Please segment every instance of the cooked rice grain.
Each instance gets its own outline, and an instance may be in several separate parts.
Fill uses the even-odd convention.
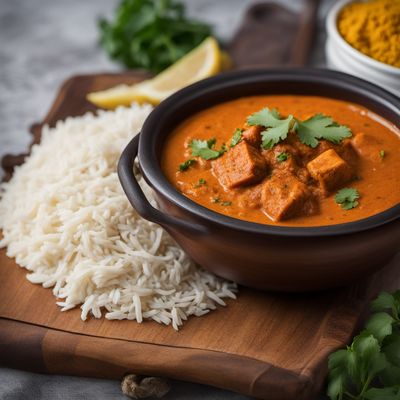
[[[84,321],[90,315],[100,318],[104,312],[107,319],[127,319],[139,321],[150,319],[177,328],[191,315],[201,316],[214,309],[217,304],[224,305],[222,298],[235,298],[236,286],[197,267],[162,228],[139,217],[124,195],[117,176],[116,168],[119,156],[129,140],[139,131],[144,120],[151,110],[150,106],[133,105],[130,109],[121,107],[114,111],[99,111],[97,116],[91,114],[59,121],[55,128],[43,127],[42,144],[33,146],[31,154],[22,166],[17,168],[11,181],[1,185],[0,200],[0,228],[4,231],[0,247],[7,247],[7,256],[15,258],[17,263],[31,271],[27,276],[30,281],[48,288],[53,286],[53,293],[58,299],[57,303],[64,312],[81,304],[81,317]],[[142,180],[141,184],[148,198],[155,204],[151,191]]]

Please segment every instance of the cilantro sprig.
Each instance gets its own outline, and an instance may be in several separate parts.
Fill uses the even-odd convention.
[[[220,150],[215,150],[214,147],[217,139],[213,138],[208,140],[203,140],[195,139],[191,141],[190,145],[189,145],[192,151],[192,156],[198,156],[206,160],[215,159],[219,157],[227,151],[225,144],[222,145]]]
[[[112,21],[104,18],[99,20],[100,44],[112,59],[121,63],[129,68],[142,68],[157,73],[174,63],[212,34],[212,29],[208,24],[190,19],[185,12],[185,6],[181,1],[171,0],[120,0]]]
[[[280,141],[285,140],[287,136],[291,126],[293,120],[293,116],[289,115],[286,119],[282,119],[277,109],[271,109],[265,108],[251,115],[247,119],[247,124],[251,126],[256,125],[262,126],[269,129],[267,129],[261,132],[262,140],[262,147],[265,149],[270,149]]]
[[[304,144],[314,148],[318,145],[320,139],[324,139],[336,144],[340,143],[343,139],[352,136],[351,130],[346,126],[340,125],[330,117],[322,114],[317,114],[304,121],[296,119],[291,115],[283,119],[277,109],[271,109],[265,108],[247,117],[247,125],[257,125],[268,128],[262,132],[262,147],[265,149],[270,149],[279,142],[286,139],[289,132],[292,131],[296,133],[300,141]]]
[[[336,203],[340,205],[342,209],[347,210],[349,210],[358,206],[358,200],[360,196],[358,191],[356,189],[352,188],[344,188],[340,190],[339,190],[335,196],[334,199]]]
[[[400,400],[400,290],[392,294],[385,292],[381,293],[376,300],[371,303],[372,315],[366,325],[366,329],[353,339],[352,344],[345,349],[338,350],[330,355],[328,364],[329,372],[327,393],[331,400],[345,400],[349,399],[362,400]]]
[[[340,143],[342,139],[353,136],[350,130],[347,126],[341,126],[330,117],[321,114],[317,114],[304,121],[296,120],[296,124],[295,129],[301,142],[311,147],[315,148],[318,144],[318,139],[324,139],[332,142],[336,144]]]

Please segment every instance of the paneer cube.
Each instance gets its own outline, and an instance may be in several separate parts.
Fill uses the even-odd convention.
[[[313,178],[318,181],[322,189],[326,194],[345,184],[354,176],[351,168],[333,149],[329,149],[318,156],[307,164],[307,168]]]
[[[380,157],[380,151],[382,150],[382,146],[377,138],[371,136],[363,133],[358,133],[352,138],[351,143],[356,152],[362,157],[370,160],[371,161],[375,162],[379,161]]]
[[[263,184],[261,196],[262,206],[263,212],[274,221],[279,221],[298,216],[314,214],[318,208],[314,197],[312,193],[305,184],[299,181],[294,175],[288,174],[275,174]]]
[[[260,126],[250,126],[250,127],[244,130],[242,134],[243,139],[251,145],[258,148],[261,144],[261,132],[263,128]]]
[[[229,189],[247,185],[259,182],[265,177],[267,170],[267,165],[265,160],[258,151],[258,150],[244,141],[242,141],[231,149],[221,157],[216,160],[212,163],[212,171],[219,181],[221,185]]]

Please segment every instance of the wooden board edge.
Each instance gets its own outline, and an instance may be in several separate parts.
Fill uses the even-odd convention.
[[[209,385],[259,398],[269,398],[308,400],[317,394],[315,384],[308,376],[295,374],[291,372],[251,358],[228,354],[217,351],[175,347],[82,335],[7,319],[0,318],[0,364],[29,371],[52,374],[72,375],[113,379],[121,379],[126,373],[135,373],[152,376],[162,376],[167,378]]]

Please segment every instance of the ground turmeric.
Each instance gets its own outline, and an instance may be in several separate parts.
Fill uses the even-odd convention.
[[[338,28],[340,33],[349,44],[363,53],[379,61],[393,66],[400,67],[400,0],[371,0],[367,1],[359,1],[353,2],[345,6],[340,13],[338,19]]]

